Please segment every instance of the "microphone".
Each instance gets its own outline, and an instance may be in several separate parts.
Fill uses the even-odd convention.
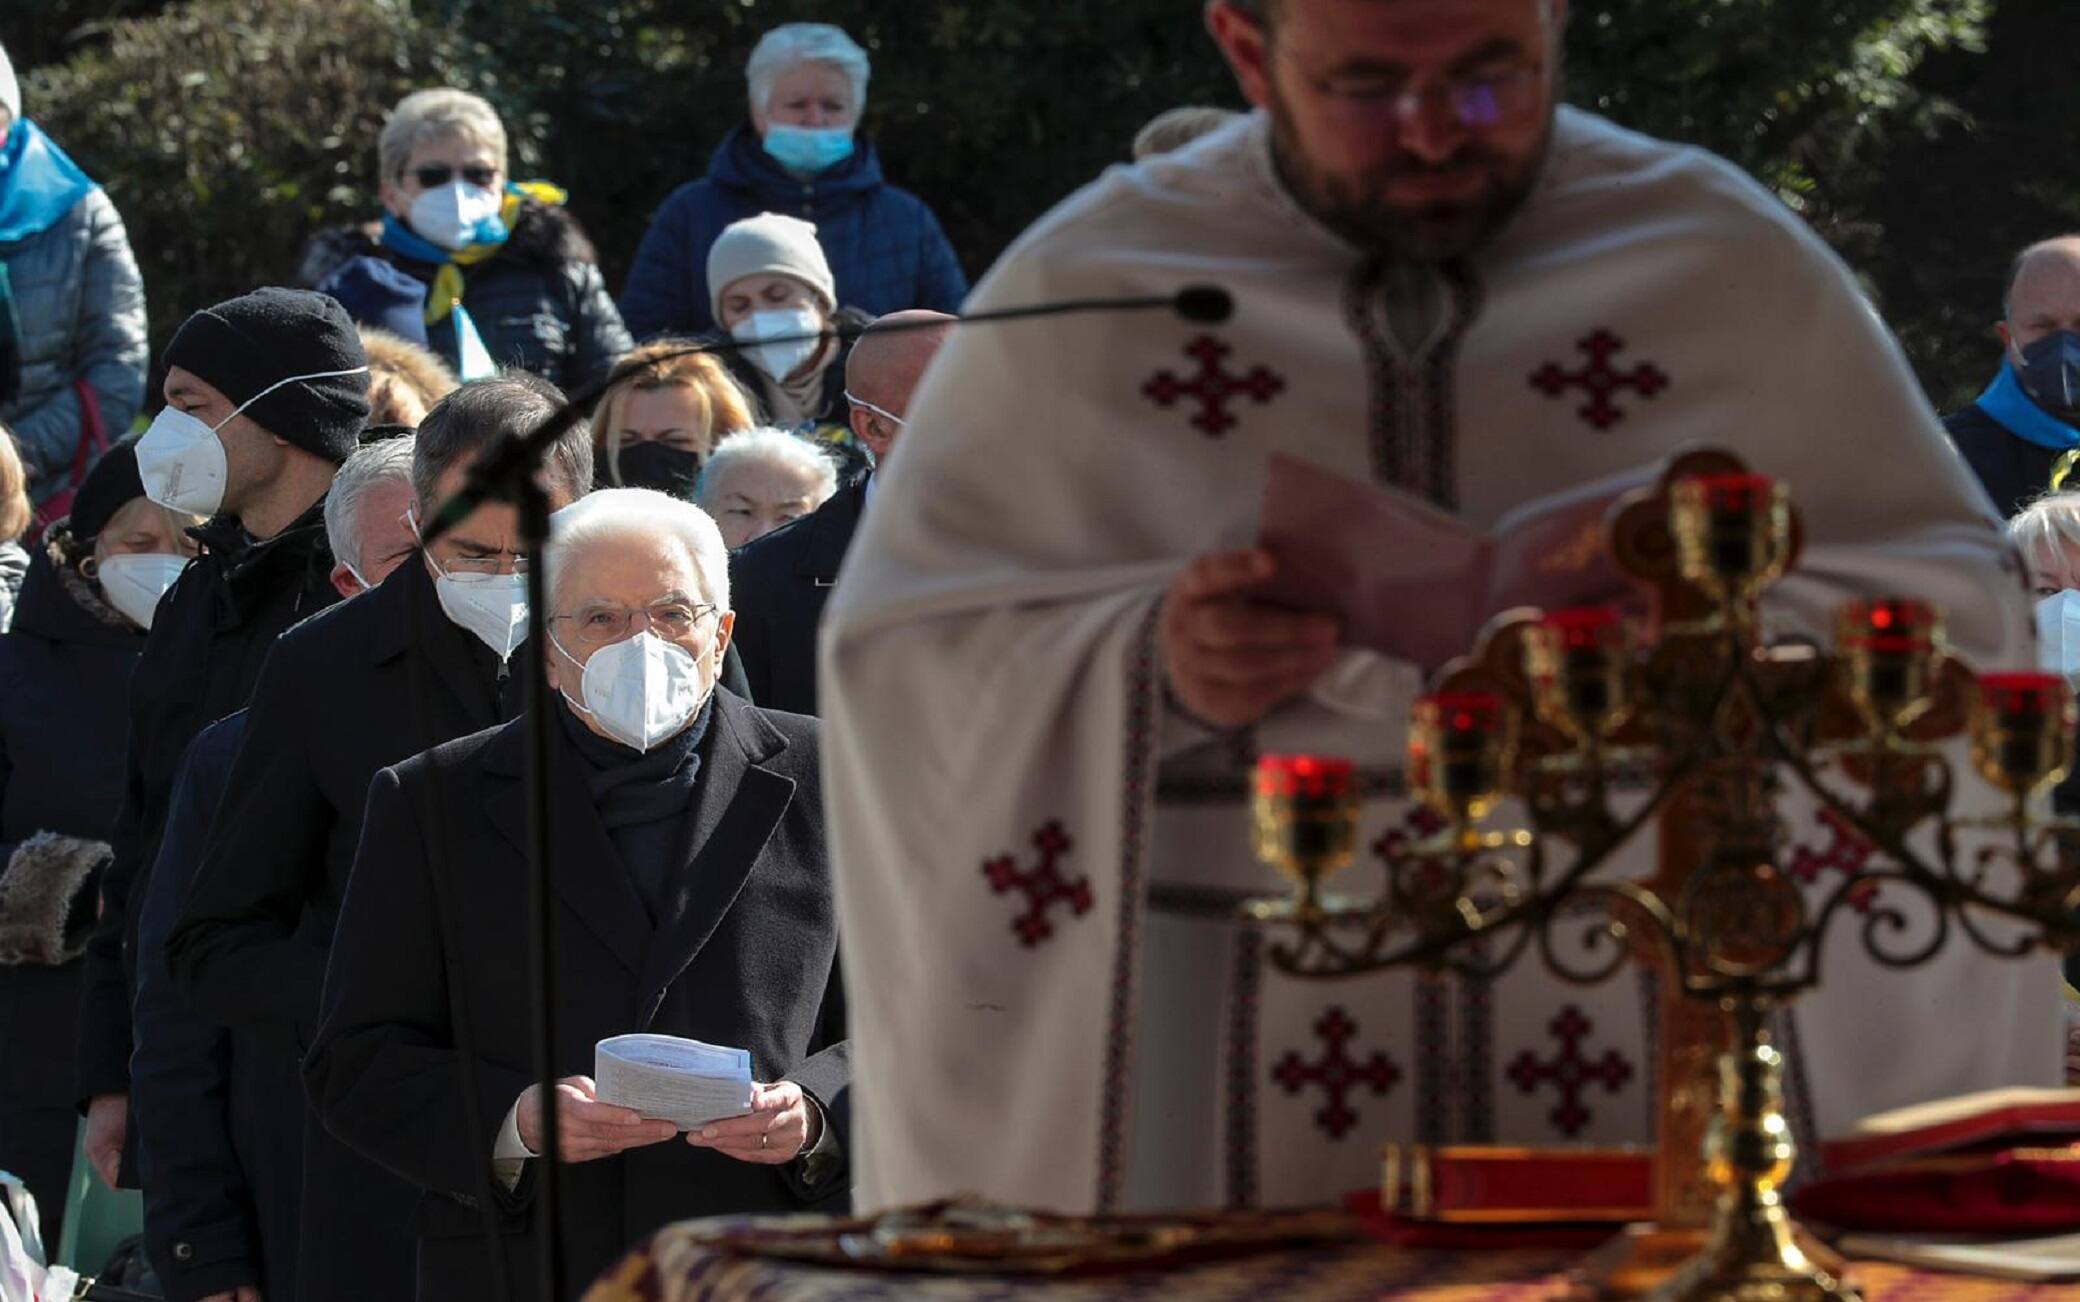
[[[726,353],[768,344],[816,341],[835,336],[845,342],[865,336],[1079,314],[1168,310],[1183,320],[1198,324],[1219,324],[1231,318],[1235,301],[1229,291],[1213,284],[1194,284],[1169,294],[1073,299],[978,312],[946,319],[836,327],[820,331],[748,341],[728,339],[691,344],[657,360],[707,353]],[[482,502],[503,496],[516,477],[531,473],[550,447],[581,420],[607,386],[599,380],[577,391],[551,419],[524,439],[501,438],[474,463],[463,486],[428,516],[421,538],[422,546],[435,540],[471,514]]]

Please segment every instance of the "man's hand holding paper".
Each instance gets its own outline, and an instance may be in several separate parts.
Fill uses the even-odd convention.
[[[1279,577],[1279,565],[1266,550],[1209,553],[1196,558],[1170,588],[1161,613],[1159,631],[1171,691],[1183,707],[1204,722],[1224,728],[1248,727],[1305,690],[1334,663],[1339,647],[1339,620],[1268,604],[1251,595]]]
[[[584,1076],[570,1076],[558,1082],[556,1097],[561,1159],[573,1163],[591,1161],[671,1139],[678,1133],[678,1127],[670,1121],[647,1120],[635,1111],[599,1101],[594,1080]],[[543,1111],[539,1086],[532,1086],[520,1096],[515,1116],[519,1137],[530,1154],[540,1154],[543,1143]]]
[[[782,1165],[814,1147],[822,1129],[821,1113],[794,1082],[784,1081],[773,1084],[754,1084],[751,1114],[717,1121],[687,1134],[687,1142],[697,1147],[707,1147],[743,1162]]]

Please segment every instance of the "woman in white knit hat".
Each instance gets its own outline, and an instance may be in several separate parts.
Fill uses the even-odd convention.
[[[844,362],[853,337],[871,318],[837,303],[833,277],[811,223],[780,214],[766,213],[732,223],[717,237],[706,258],[713,315],[723,333],[743,346],[726,354],[732,374],[759,408],[759,423],[795,432],[832,445],[846,469],[864,468],[864,457],[853,443],[844,395]]]

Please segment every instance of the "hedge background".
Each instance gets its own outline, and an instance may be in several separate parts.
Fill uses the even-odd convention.
[[[566,184],[617,288],[651,211],[675,185],[699,173],[720,136],[744,117],[742,62],[761,31],[783,20],[840,22],[875,55],[867,123],[892,177],[933,204],[973,277],[1034,217],[1124,153],[1136,127],[1178,102],[1240,103],[1190,0],[245,0],[8,0],[0,37],[25,75],[26,109],[105,183],[127,218],[146,273],[157,342],[193,307],[293,273],[302,242],[319,227],[372,215],[375,138],[386,108],[410,88],[445,82],[485,93],[504,113],[518,154],[514,173]],[[1632,126],[1720,151],[1773,187],[1851,260],[1908,346],[1934,401],[1948,407],[1977,391],[1997,355],[1988,335],[2007,258],[2023,243],[2080,224],[2080,82],[2070,75],[2071,51],[2080,47],[2080,4],[2030,0],[1575,0],[1567,47],[1568,97]]]

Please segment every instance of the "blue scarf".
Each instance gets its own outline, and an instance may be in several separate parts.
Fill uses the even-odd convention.
[[[2000,373],[1976,403],[1986,414],[2017,437],[2051,451],[2062,452],[2080,448],[2080,429],[2063,422],[2044,410],[2027,394],[2013,368],[2012,360],[2004,360]]]
[[[18,120],[0,150],[0,246],[17,242],[41,233],[56,224],[98,185],[30,120]]]

